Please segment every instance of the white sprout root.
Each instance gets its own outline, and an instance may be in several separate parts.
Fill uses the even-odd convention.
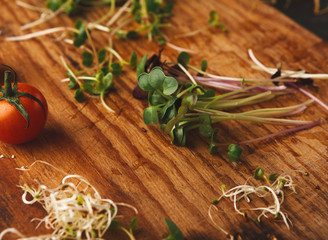
[[[223,198],[227,198],[233,203],[235,211],[242,216],[246,217],[246,211],[260,211],[260,214],[256,217],[255,221],[259,223],[263,215],[266,219],[271,214],[274,218],[278,218],[280,216],[289,231],[291,222],[287,214],[281,210],[281,205],[283,204],[285,197],[284,189],[286,188],[291,190],[295,193],[295,185],[293,180],[289,173],[295,172],[299,172],[307,175],[307,173],[303,171],[299,170],[293,170],[280,174],[272,184],[266,177],[267,185],[255,186],[249,185],[246,180],[245,184],[234,187],[227,191],[225,191],[225,185],[221,186],[222,191],[222,195],[217,199],[212,201],[212,205],[210,206],[208,211],[208,215],[211,221],[216,228],[221,231],[228,237],[234,240],[234,236],[217,224],[214,219],[212,213],[212,209],[219,211],[217,205]],[[241,200],[245,200],[249,204],[251,200],[249,196],[255,194],[259,198],[266,198],[271,197],[273,201],[273,204],[268,206],[263,206],[252,208],[239,208],[238,204]]]
[[[33,237],[26,237],[16,229],[12,228],[6,229],[0,233],[0,240],[9,233],[17,235],[20,240],[65,239],[102,239],[112,222],[117,217],[118,211],[118,206],[125,206],[133,209],[137,215],[137,209],[127,203],[116,203],[109,199],[102,198],[97,190],[90,183],[87,179],[79,175],[67,175],[61,180],[61,184],[54,188],[49,188],[45,185],[39,183],[36,189],[32,188],[26,184],[19,186],[23,191],[22,199],[25,204],[32,204],[38,202],[47,211],[47,216],[42,219],[32,219],[40,222],[38,226],[44,223],[46,228],[54,231],[50,234]],[[48,163],[43,161],[36,161],[50,166],[64,174],[64,172]],[[18,169],[24,171],[31,170],[23,168]]]

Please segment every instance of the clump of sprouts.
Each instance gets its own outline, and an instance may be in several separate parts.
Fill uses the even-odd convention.
[[[36,240],[47,239],[102,239],[108,229],[118,229],[122,230],[129,236],[131,240],[134,240],[133,232],[137,218],[133,219],[130,229],[128,230],[121,226],[117,220],[118,216],[118,206],[124,206],[133,209],[137,215],[138,212],[135,207],[125,203],[115,203],[112,199],[103,198],[96,189],[87,179],[79,175],[65,175],[58,186],[51,188],[44,184],[38,183],[36,189],[26,184],[19,186],[23,191],[22,199],[24,203],[30,205],[38,202],[48,214],[42,219],[34,219],[31,221],[39,221],[37,227],[44,223],[46,229],[51,229],[53,233],[34,237],[26,237],[17,230],[13,228],[9,228],[0,233],[0,240],[9,233],[15,234],[25,240],[32,239]],[[36,161],[31,165],[29,169],[21,168],[18,170],[30,170],[35,163],[42,163],[54,167],[45,161]],[[58,170],[63,172],[55,167]]]
[[[312,128],[320,124],[320,120],[316,121],[285,119],[286,116],[292,116],[300,113],[306,109],[308,105],[315,101],[315,97],[302,103],[292,106],[269,108],[264,108],[248,111],[235,110],[237,108],[272,100],[276,97],[281,95],[295,93],[296,91],[278,83],[293,84],[298,80],[289,78],[290,76],[302,78],[310,76],[302,71],[290,71],[265,79],[258,79],[229,77],[216,75],[206,72],[207,66],[207,60],[202,60],[200,69],[190,64],[190,55],[186,52],[181,52],[178,56],[176,62],[161,62],[161,50],[158,55],[154,54],[149,59],[147,55],[140,60],[137,68],[138,84],[134,92],[134,96],[139,99],[148,99],[149,106],[144,111],[143,117],[146,125],[159,124],[164,131],[172,137],[172,144],[186,146],[187,132],[198,129],[201,136],[209,139],[209,149],[211,154],[216,154],[219,145],[229,145],[228,158],[237,163],[242,152],[240,145],[247,144],[268,139],[284,134]],[[239,141],[232,144],[224,143],[217,143],[215,140],[218,130],[212,127],[225,120],[236,120],[254,122],[266,124],[285,125],[296,126],[257,138],[244,141]],[[228,92],[217,95],[213,90],[204,88],[200,85],[213,87],[222,90],[228,90]],[[315,75],[311,76],[325,78],[326,74]],[[253,60],[254,56],[250,54]]]
[[[261,168],[257,168],[255,171],[255,179],[265,179],[266,184],[258,186],[254,186],[248,183],[248,180],[242,185],[237,186],[225,191],[226,185],[221,185],[222,195],[218,199],[212,200],[212,203],[208,211],[208,215],[211,221],[216,228],[224,233],[229,239],[234,239],[234,236],[218,224],[214,219],[213,214],[213,210],[219,211],[218,204],[225,198],[229,200],[233,203],[234,209],[237,213],[244,217],[248,217],[246,212],[260,212],[253,221],[260,222],[262,217],[269,218],[270,214],[275,219],[281,218],[289,231],[291,222],[286,212],[283,212],[281,207],[285,199],[285,190],[291,190],[296,193],[295,184],[290,174],[291,173],[299,172],[307,176],[309,174],[300,170],[293,170],[285,172],[279,175],[276,173],[266,176]],[[239,203],[243,201],[250,203],[251,201],[251,195],[255,195],[257,198],[266,199],[266,200],[271,198],[272,203],[268,206],[262,206],[246,208],[240,208]]]

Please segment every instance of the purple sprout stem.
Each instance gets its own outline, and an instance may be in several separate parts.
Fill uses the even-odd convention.
[[[296,89],[305,95],[309,97],[319,104],[320,105],[327,111],[328,111],[328,106],[323,102],[319,99],[307,91],[302,88],[298,86],[294,83],[288,83],[290,86]]]
[[[320,120],[314,122],[307,124],[306,124],[302,126],[295,127],[287,129],[274,133],[261,137],[249,140],[243,141],[236,144],[240,145],[247,144],[259,141],[266,140],[266,139],[275,137],[279,135],[287,134],[288,133],[295,132],[307,129],[309,129],[316,126],[320,124]]]

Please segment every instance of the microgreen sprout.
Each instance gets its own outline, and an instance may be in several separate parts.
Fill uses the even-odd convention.
[[[128,230],[119,224],[117,219],[119,206],[123,206],[133,209],[137,215],[137,210],[131,205],[124,203],[116,203],[110,199],[103,198],[96,189],[87,179],[79,175],[65,175],[58,186],[54,188],[50,188],[43,184],[38,184],[36,189],[25,184],[19,187],[23,190],[22,200],[26,204],[40,203],[47,213],[47,216],[42,219],[32,219],[40,222],[38,226],[44,222],[46,229],[52,229],[52,234],[44,235],[33,237],[26,237],[16,229],[10,228],[3,231],[0,235],[0,239],[3,239],[4,235],[11,232],[19,236],[23,240],[28,240],[33,239],[37,240],[46,239],[102,239],[107,230],[116,228],[125,232],[131,240],[134,240],[133,232],[136,227],[137,218],[133,219]],[[42,163],[50,166],[57,170],[62,171],[46,162],[40,161],[36,161],[28,168],[22,168],[18,170],[28,171],[36,163]],[[28,200],[31,196],[33,200]]]
[[[272,215],[275,219],[281,217],[281,218],[288,229],[290,229],[291,222],[288,217],[287,213],[282,211],[281,207],[285,199],[285,190],[287,189],[291,190],[295,193],[295,185],[290,173],[294,173],[299,172],[304,174],[304,171],[297,170],[293,170],[285,172],[277,176],[277,174],[271,174],[267,178],[264,172],[261,168],[257,168],[254,175],[255,179],[265,179],[267,184],[268,185],[253,186],[249,184],[247,179],[245,184],[234,187],[226,191],[222,186],[222,195],[218,199],[212,200],[212,204],[209,208],[208,213],[210,219],[215,227],[216,227],[220,230],[231,239],[234,239],[233,235],[231,234],[216,223],[212,214],[213,209],[219,210],[218,204],[220,203],[222,199],[226,198],[233,202],[234,210],[239,214],[246,217],[246,211],[261,212],[255,219],[256,222],[260,222],[262,217],[268,218],[268,215]],[[259,198],[263,198],[268,199],[270,196],[273,202],[268,205],[270,206],[265,206],[246,208],[239,208],[238,203],[244,200],[249,203],[251,200],[250,195],[255,195]]]
[[[164,239],[162,240],[184,240],[184,238],[183,234],[176,224],[170,220],[165,218],[165,222],[168,228],[170,235]]]
[[[208,23],[207,21],[207,26],[193,31],[176,36],[176,38],[189,37],[194,36],[209,29],[213,29],[220,28],[222,32],[227,32],[225,24],[220,20],[219,15],[216,11],[210,11],[209,16]]]
[[[328,74],[311,74],[307,73],[304,71],[300,71],[282,70],[281,73],[281,77],[288,78],[313,79],[311,78],[318,79],[328,79]],[[255,56],[252,50],[250,48],[248,51],[250,57],[254,63],[256,65],[253,68],[264,71],[272,75],[276,73],[278,69],[274,68],[269,68],[263,65]],[[316,97],[309,92],[298,86],[294,83],[292,82],[288,82],[288,85],[291,86],[312,99],[320,105],[327,111],[328,111],[328,105],[326,104]]]
[[[117,51],[110,46],[107,46],[97,51],[95,47],[89,31],[82,22],[76,24],[76,28],[80,29],[73,44],[78,46],[88,44],[90,48],[85,48],[86,50],[82,52],[82,61],[83,69],[74,72],[66,62],[63,57],[60,58],[67,72],[67,78],[61,80],[64,82],[68,82],[68,88],[74,90],[74,98],[79,102],[85,102],[85,95],[95,96],[99,96],[102,104],[109,112],[114,112],[105,101],[105,97],[113,86],[114,77],[121,74],[123,66],[128,65],[134,68],[137,62],[137,55],[133,51],[129,62],[124,60]],[[118,62],[112,60],[114,55]]]
[[[209,139],[210,153],[215,154],[220,144],[216,143],[215,138],[218,130],[212,127],[224,120],[237,120],[262,123],[266,124],[289,125],[297,125],[297,127],[287,129],[271,135],[255,139],[232,144],[229,145],[229,151],[227,155],[232,161],[238,162],[242,152],[241,145],[275,136],[289,132],[294,132],[316,126],[321,122],[285,119],[283,117],[297,114],[305,109],[314,100],[309,100],[303,103],[293,106],[273,108],[266,108],[249,111],[244,111],[232,112],[233,108],[259,103],[270,100],[277,96],[289,93],[286,89],[279,86],[268,86],[269,82],[286,80],[279,77],[272,79],[264,79],[257,81],[253,81],[250,79],[241,78],[237,81],[234,79],[232,84],[225,84],[238,87],[229,92],[218,95],[212,90],[207,90],[198,84],[199,76],[193,75],[189,72],[188,68],[195,70],[200,74],[209,76],[210,74],[206,72],[207,66],[207,61],[203,60],[201,64],[201,69],[190,66],[190,55],[184,51],[178,55],[177,62],[169,64],[160,62],[160,55],[154,55],[146,60],[147,56],[143,57],[137,67],[138,83],[139,87],[144,91],[148,92],[148,106],[144,111],[143,118],[146,125],[159,124],[164,131],[171,136],[173,144],[185,146],[187,139],[187,132],[191,130],[198,129],[201,136]]]

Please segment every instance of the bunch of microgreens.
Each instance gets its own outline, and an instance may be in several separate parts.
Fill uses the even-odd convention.
[[[67,71],[68,78],[62,79],[63,82],[69,82],[67,86],[71,89],[74,89],[74,98],[79,102],[85,102],[85,94],[93,96],[99,96],[104,107],[110,112],[114,112],[106,103],[104,98],[113,86],[113,77],[121,74],[123,66],[128,65],[133,68],[137,66],[137,55],[133,50],[129,62],[125,61],[115,49],[110,45],[103,48],[97,51],[90,34],[90,32],[84,25],[83,21],[77,21],[75,27],[75,28],[80,30],[72,44],[79,47],[83,45],[84,50],[82,53],[82,62],[84,69],[73,72],[72,68],[66,63],[63,57],[60,58]],[[90,48],[86,46],[88,41]],[[114,62],[114,56],[118,60]]]
[[[105,5],[110,5],[109,11],[95,21],[89,22],[86,24],[87,28],[91,30],[96,29],[104,32],[109,33],[109,38],[116,36],[121,39],[134,38],[140,36],[147,36],[149,40],[155,39],[161,44],[165,44],[165,36],[160,29],[172,26],[168,23],[165,23],[165,18],[171,16],[173,5],[171,2],[160,1],[156,0],[129,0],[125,1],[109,0],[46,0],[46,8],[36,7],[21,1],[17,1],[18,5],[31,10],[41,12],[41,15],[39,19],[33,22],[25,24],[20,28],[23,30],[28,29],[48,21],[56,17],[61,13],[65,13],[69,15],[75,15],[80,14],[84,11],[91,11],[97,7],[102,7]],[[7,38],[7,41],[15,41],[24,40],[56,32],[64,32],[71,31],[76,32],[70,27],[56,27],[18,37],[13,37]]]
[[[171,15],[173,4],[169,2],[154,0],[129,0],[125,1],[109,0],[47,0],[45,4],[47,8],[36,7],[21,1],[15,2],[20,6],[35,11],[42,12],[40,18],[21,27],[22,30],[31,28],[48,21],[56,17],[61,13],[65,13],[69,15],[76,15],[86,10],[90,11],[96,7],[101,7],[105,5],[110,5],[109,11],[100,18],[93,22],[85,23],[81,20],[77,20],[74,27],[57,27],[43,30],[16,37],[7,37],[6,41],[20,41],[58,32],[63,32],[63,35],[56,40],[62,40],[77,47],[86,50],[82,53],[83,59],[82,61],[84,69],[74,72],[61,56],[61,60],[67,71],[67,78],[61,81],[69,81],[68,87],[75,90],[74,95],[75,99],[79,102],[84,102],[85,98],[85,94],[95,96],[99,96],[102,103],[108,111],[114,112],[105,102],[104,97],[113,86],[113,75],[119,75],[124,65],[136,66],[137,60],[137,56],[134,51],[129,62],[125,61],[113,47],[113,37],[115,36],[121,39],[128,39],[135,38],[139,36],[147,36],[150,41],[154,39],[160,44],[167,43],[170,47],[178,50],[183,49],[167,42],[168,38],[160,29],[170,27],[170,23],[165,23],[165,19]],[[108,33],[109,45],[103,47],[97,52],[91,37],[91,30],[95,29]],[[218,13],[211,11],[207,27],[185,34],[185,36],[189,36],[194,35],[209,28],[221,27],[224,32],[226,27],[219,19]],[[72,39],[65,36],[66,32],[73,33],[69,35]],[[118,62],[113,62],[113,55],[117,58]],[[90,48],[86,47],[89,42]]]
[[[20,186],[23,191],[22,200],[26,204],[40,203],[47,213],[47,216],[42,219],[32,219],[40,222],[38,226],[44,223],[46,228],[54,230],[51,234],[32,237],[26,237],[17,230],[13,228],[9,228],[0,233],[0,240],[8,233],[13,233],[20,237],[20,239],[28,240],[32,239],[36,240],[49,239],[102,239],[107,230],[112,230],[116,229],[121,230],[127,234],[131,240],[134,240],[133,232],[136,228],[137,216],[132,220],[128,229],[122,226],[118,220],[122,216],[118,215],[118,206],[123,206],[131,208],[137,215],[138,211],[132,206],[125,203],[116,203],[110,199],[102,198],[98,191],[90,183],[87,179],[79,175],[66,175],[62,180],[60,185],[54,188],[50,188],[45,185],[38,183],[38,187],[34,189],[26,184]],[[43,161],[36,161],[31,165],[29,169],[21,168],[19,170],[29,171],[34,164],[39,162],[50,166],[61,172],[62,171],[48,163]],[[33,200],[28,200],[31,196]]]
[[[248,184],[248,179],[245,184],[234,187],[227,191],[225,191],[226,186],[224,185],[221,186],[222,194],[218,199],[213,200],[208,212],[209,217],[215,227],[222,231],[225,235],[231,239],[234,239],[233,235],[231,234],[216,223],[212,215],[212,208],[219,210],[217,205],[224,198],[228,198],[233,204],[236,212],[244,217],[247,217],[245,211],[253,211],[257,212],[260,211],[260,214],[253,220],[256,222],[260,222],[262,217],[268,218],[271,214],[276,220],[280,216],[288,229],[290,229],[289,223],[291,223],[286,213],[282,212],[281,207],[283,203],[285,198],[285,194],[284,190],[289,189],[295,192],[295,185],[290,173],[300,172],[307,176],[308,175],[306,172],[298,170],[293,170],[285,172],[279,175],[276,173],[266,176],[261,168],[256,168],[254,178],[257,179],[264,179],[267,185],[253,186]],[[268,199],[266,198],[271,197],[273,201],[272,205],[267,206],[263,206],[251,208],[239,208],[238,204],[241,200],[245,200],[248,204],[251,200],[250,195],[255,195],[259,198]]]
[[[234,161],[238,161],[242,151],[240,145],[276,136],[277,135],[309,128],[318,125],[319,121],[294,120],[281,118],[282,117],[296,114],[304,110],[308,104],[313,103],[312,99],[300,104],[293,106],[274,108],[265,108],[242,112],[231,112],[232,109],[247,105],[251,105],[272,99],[277,96],[294,92],[284,86],[279,86],[267,85],[274,83],[282,82],[293,84],[296,80],[285,79],[289,76],[304,77],[309,75],[302,71],[298,72],[289,72],[281,74],[275,74],[274,78],[270,79],[251,79],[235,78],[219,76],[207,73],[207,61],[203,60],[199,69],[189,64],[190,55],[183,51],[178,57],[177,62],[169,64],[160,60],[161,54],[153,56],[147,60],[147,55],[142,58],[137,67],[138,84],[141,89],[146,92],[148,99],[148,106],[144,111],[143,116],[144,122],[148,125],[153,124],[159,124],[164,131],[171,136],[173,144],[183,146],[186,144],[187,132],[194,129],[198,129],[199,133],[210,140],[209,147],[211,155],[217,152],[219,146],[215,142],[215,136],[219,130],[213,128],[213,124],[226,120],[238,120],[262,123],[266,124],[289,125],[300,125],[300,126],[288,129],[263,137],[229,145],[228,157]],[[212,90],[207,90],[200,86],[202,84],[220,89],[229,90],[229,92],[218,95]],[[187,70],[189,68],[199,73],[195,77]]]

